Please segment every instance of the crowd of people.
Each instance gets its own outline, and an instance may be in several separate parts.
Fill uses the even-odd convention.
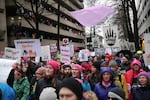
[[[149,100],[150,96],[150,73],[148,68],[145,64],[143,60],[142,53],[137,52],[131,56],[127,54],[122,54],[116,57],[116,53],[108,54],[108,53],[102,56],[98,55],[98,56],[89,57],[87,61],[81,62],[79,58],[76,56],[71,57],[71,62],[63,63],[58,58],[44,62],[34,63],[34,57],[22,57],[20,63],[14,63],[7,79],[6,84],[0,82],[0,96],[1,100]]]

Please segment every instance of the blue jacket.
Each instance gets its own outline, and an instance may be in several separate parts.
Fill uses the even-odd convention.
[[[8,85],[4,83],[0,83],[0,88],[2,92],[2,100],[16,100],[15,91],[12,89],[14,88],[12,88]]]
[[[109,68],[104,67],[106,68],[101,68],[100,73],[100,78],[101,78],[99,83],[96,84],[94,90],[94,91],[96,94],[98,98],[98,100],[108,100],[108,96],[107,98],[108,93],[112,88],[117,87],[118,87],[113,81],[113,71]],[[112,76],[111,80],[112,84],[108,87],[107,88],[102,85],[102,79],[103,81],[102,76],[104,73],[105,72],[109,72]]]

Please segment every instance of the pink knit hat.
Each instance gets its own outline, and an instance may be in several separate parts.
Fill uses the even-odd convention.
[[[77,64],[73,64],[72,67],[73,68],[77,68],[75,69],[79,70],[80,74],[84,69],[81,65]]]
[[[141,62],[138,60],[133,60],[131,63],[131,67],[132,69],[135,64],[139,66],[141,69],[142,65]]]
[[[47,62],[47,66],[48,65],[52,66],[54,70],[54,74],[57,74],[58,73],[59,65],[60,65],[57,61],[51,60]]]

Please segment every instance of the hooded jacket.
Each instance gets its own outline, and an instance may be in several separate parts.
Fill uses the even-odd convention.
[[[113,78],[113,72],[110,68],[104,67],[102,69],[101,67],[100,76],[100,82],[98,82],[95,86],[94,91],[96,94],[98,98],[98,100],[107,100],[107,97],[108,93],[112,88],[117,87],[119,87],[114,83]],[[107,88],[102,85],[102,79],[103,81],[102,77],[105,72],[109,72],[112,76],[110,80],[111,81],[111,85],[108,87]]]

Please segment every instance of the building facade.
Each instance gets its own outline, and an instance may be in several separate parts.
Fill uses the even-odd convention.
[[[83,0],[16,0],[15,4],[12,0],[10,3],[10,0],[6,0],[7,21],[8,39],[8,46],[13,47],[14,47],[14,42],[12,42],[16,39],[24,39],[39,38],[41,41],[41,45],[57,44],[59,39],[59,45],[63,45],[62,42],[63,38],[68,38],[75,47],[84,48],[85,48],[85,36],[84,27],[74,19],[70,15],[69,11],[73,11],[78,10],[83,8]]]
[[[138,21],[139,35],[142,39],[143,38],[143,34],[148,33],[150,33],[150,0],[136,0],[136,4],[138,13],[137,12]]]
[[[7,46],[7,33],[6,20],[6,13],[5,4],[5,0],[0,0],[0,24],[1,22],[0,27],[0,51],[4,50],[3,49],[3,47]]]

